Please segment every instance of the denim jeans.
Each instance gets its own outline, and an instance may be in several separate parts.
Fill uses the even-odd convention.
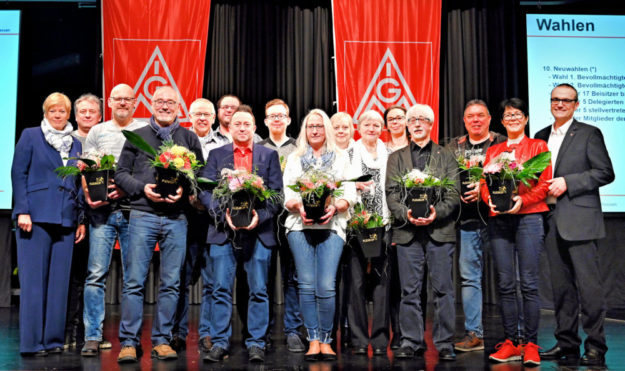
[[[400,308],[401,346],[418,350],[427,348],[424,337],[424,324],[421,305],[421,290],[423,281],[424,269],[427,263],[428,275],[432,288],[435,307],[432,334],[434,345],[438,351],[453,349],[452,341],[455,329],[455,315],[454,286],[452,280],[452,265],[454,249],[454,243],[442,243],[432,240],[426,231],[421,230],[416,233],[415,239],[406,245],[397,245],[398,268],[402,290],[402,297]]]
[[[154,346],[170,342],[173,320],[179,295],[180,271],[185,259],[186,248],[187,222],[184,213],[174,217],[161,216],[132,209],[130,215],[128,231],[129,235],[129,245],[126,253],[121,256],[124,261],[124,281],[122,293],[121,314],[119,337],[122,346],[139,346],[143,312],[144,296],[143,289],[156,243],[158,242],[160,251],[160,283],[157,304],[157,309],[152,320],[152,332],[151,339]]]
[[[84,311],[83,318],[85,329],[85,341],[102,341],[102,331],[105,314],[105,286],[116,239],[119,240],[122,257],[128,248],[128,219],[120,209],[111,212],[105,224],[91,225],[89,230],[90,240],[90,249],[87,267],[88,271],[84,291]],[[122,274],[124,271],[124,258],[122,258]]]
[[[537,333],[540,315],[540,303],[538,291],[539,262],[544,240],[543,216],[534,212],[533,214],[502,215],[490,219],[488,227],[493,256],[497,273],[497,283],[505,337],[513,341],[517,333],[519,320],[516,287],[515,259],[518,258],[518,269],[520,277],[523,302],[524,335],[527,341],[537,343]]]
[[[300,300],[300,306],[304,319],[304,324],[307,329],[309,342],[317,340],[323,343],[331,343],[331,336],[334,316],[336,291],[335,286],[337,269],[345,241],[332,231],[326,230],[291,231],[287,236],[296,266]]]
[[[231,320],[232,314],[232,300],[237,263],[231,243],[227,243],[223,245],[210,245],[210,255],[213,271],[213,287],[210,318],[210,334],[213,345],[229,350],[229,343],[232,332]],[[265,348],[265,341],[269,320],[269,298],[267,292],[268,273],[271,260],[271,249],[267,248],[257,238],[251,257],[243,263],[247,278],[249,290],[247,326],[250,337],[245,340],[246,347],[257,346],[261,348]]]
[[[275,281],[277,277],[277,260],[278,254],[280,259],[280,269],[282,280],[282,290],[284,297],[284,311],[283,315],[284,335],[299,334],[299,328],[304,324],[300,314],[299,301],[297,289],[297,279],[295,263],[285,235],[284,237],[279,240],[280,245],[272,257],[272,261],[269,275],[268,292],[271,299],[275,293]],[[270,304],[270,321],[268,331],[268,337],[272,336],[275,319],[275,312]]]
[[[465,318],[464,326],[466,332],[473,331],[479,338],[483,338],[482,313],[482,286],[483,264],[483,247],[488,241],[488,237],[486,227],[481,225],[479,221],[480,225],[472,225],[460,227],[460,240],[459,267],[461,279],[461,287],[462,301]]]

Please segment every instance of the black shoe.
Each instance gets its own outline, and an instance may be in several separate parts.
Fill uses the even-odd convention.
[[[81,351],[81,356],[88,357],[93,357],[98,355],[99,351],[99,342],[94,340],[88,340],[82,348]]]
[[[321,359],[321,353],[319,352],[320,353],[305,354],[304,358],[306,361],[313,362],[317,361]]]
[[[586,366],[603,366],[605,363],[605,358],[604,354],[599,353],[599,351],[595,349],[588,349],[583,355],[580,361],[580,364]]]
[[[53,347],[55,348],[49,349],[47,350],[48,354],[61,354],[63,351],[63,347]]]
[[[249,362],[264,362],[265,357],[265,353],[263,349],[257,346],[250,346],[250,348],[248,348],[248,358]]]
[[[210,350],[203,358],[204,361],[214,362],[218,362],[228,357],[228,351],[225,349],[221,347],[217,346],[213,346]]]
[[[48,351],[44,350],[39,350],[41,351],[33,352],[25,352],[19,354],[23,357],[44,357],[48,356]]]
[[[319,357],[321,361],[334,361],[337,359],[337,355],[335,354],[329,353],[325,353],[321,352]]]
[[[398,336],[393,335],[393,340],[392,338],[391,344],[390,346],[392,350],[395,350],[400,348],[400,337]]]
[[[401,347],[394,352],[395,358],[413,358],[415,354],[415,352],[412,348],[403,346],[405,347]]]
[[[186,347],[186,340],[181,338],[178,336],[173,336],[172,339],[169,344],[176,352],[178,352],[185,349]]]
[[[354,347],[353,354],[356,355],[366,355],[368,352],[368,348],[366,347],[356,347],[355,349]]]
[[[456,355],[453,350],[449,349],[444,349],[439,352],[439,360],[442,361],[455,361],[456,359]]]
[[[540,358],[544,360],[558,360],[562,358],[579,358],[579,352],[577,349],[567,348],[562,348],[557,345],[550,349],[543,352],[539,352]]]
[[[287,346],[287,350],[290,352],[297,353],[301,353],[306,351],[306,348],[301,338],[298,334],[292,333],[287,336],[286,342]]]
[[[199,342],[199,347],[201,351],[201,352],[208,353],[212,347],[212,345],[211,338],[208,336],[201,338]]]
[[[385,348],[374,348],[373,353],[374,356],[382,356],[387,355],[387,349]]]

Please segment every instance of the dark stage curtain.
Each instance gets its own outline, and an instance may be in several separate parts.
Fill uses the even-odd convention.
[[[229,93],[239,96],[243,102],[252,106],[257,122],[257,132],[264,137],[268,136],[266,128],[261,122],[264,118],[264,104],[274,98],[281,98],[289,105],[292,122],[287,132],[292,136],[298,135],[301,120],[311,108],[321,108],[330,115],[334,112],[335,86],[330,1],[238,1],[212,0],[206,70],[205,95],[215,103],[220,96]]]

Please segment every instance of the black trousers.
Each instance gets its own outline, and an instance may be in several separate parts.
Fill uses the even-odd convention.
[[[84,303],[84,287],[86,279],[89,256],[89,237],[87,232],[86,237],[79,243],[74,245],[73,252],[69,286],[65,336],[66,340],[71,342],[76,341],[78,347],[85,342],[85,331],[83,319]]]
[[[350,298],[348,306],[348,319],[352,335],[352,346],[356,348],[367,347],[370,341],[373,348],[387,348],[389,340],[390,300],[391,265],[386,253],[379,257],[369,259],[364,257],[362,250],[356,241],[352,245],[349,263],[350,283]],[[372,288],[373,309],[371,331],[371,335],[369,336],[367,309],[367,300],[366,295],[368,285]],[[370,262],[370,270],[368,268]]]
[[[604,322],[606,311],[605,296],[603,290],[598,262],[597,245],[595,240],[579,241],[567,241],[561,238],[557,230],[555,219],[551,211],[547,216],[547,229],[545,245],[549,260],[554,304],[556,314],[557,326],[555,332],[555,336],[560,347],[578,349],[581,343],[581,339],[578,334],[580,307],[582,326],[587,335],[585,346],[585,350],[594,349],[602,354],[607,351],[604,330]]]

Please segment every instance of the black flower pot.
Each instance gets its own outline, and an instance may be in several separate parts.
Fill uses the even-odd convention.
[[[460,186],[461,196],[465,198],[465,193],[471,190],[473,189],[471,188],[467,187],[473,183],[470,179],[469,176],[469,172],[466,170],[464,170],[459,173]]]
[[[245,227],[251,224],[253,213],[252,212],[254,200],[254,196],[249,192],[245,190],[243,190],[233,193],[229,203],[230,214],[232,222],[236,227]]]
[[[155,192],[161,195],[162,198],[165,198],[170,195],[175,195],[178,188],[180,184],[180,179],[181,175],[178,171],[170,168],[155,167],[157,173],[156,180],[156,187]]]
[[[362,249],[364,256],[367,258],[379,257],[383,253],[385,227],[376,227],[378,228],[362,229],[357,231],[356,234],[359,243]]]
[[[424,217],[428,217],[430,210],[430,206],[433,201],[435,192],[433,188],[425,187],[414,187],[407,190],[407,205],[412,212],[412,217],[415,218]]]
[[[85,180],[86,182],[90,197],[93,202],[100,201],[107,201],[108,197],[108,186],[110,181],[113,177],[114,171],[112,170],[98,170],[96,171],[88,171],[84,173]]]
[[[315,224],[321,222],[320,218],[326,214],[325,209],[326,201],[329,196],[329,192],[324,192],[321,197],[317,196],[315,193],[311,193],[308,197],[304,197],[302,201],[304,209],[306,214],[306,218],[314,220]]]
[[[514,204],[512,198],[515,194],[517,190],[516,182],[511,179],[501,179],[497,177],[489,175],[486,180],[487,186],[491,197],[491,201],[495,206],[497,211],[502,212],[510,210]]]

